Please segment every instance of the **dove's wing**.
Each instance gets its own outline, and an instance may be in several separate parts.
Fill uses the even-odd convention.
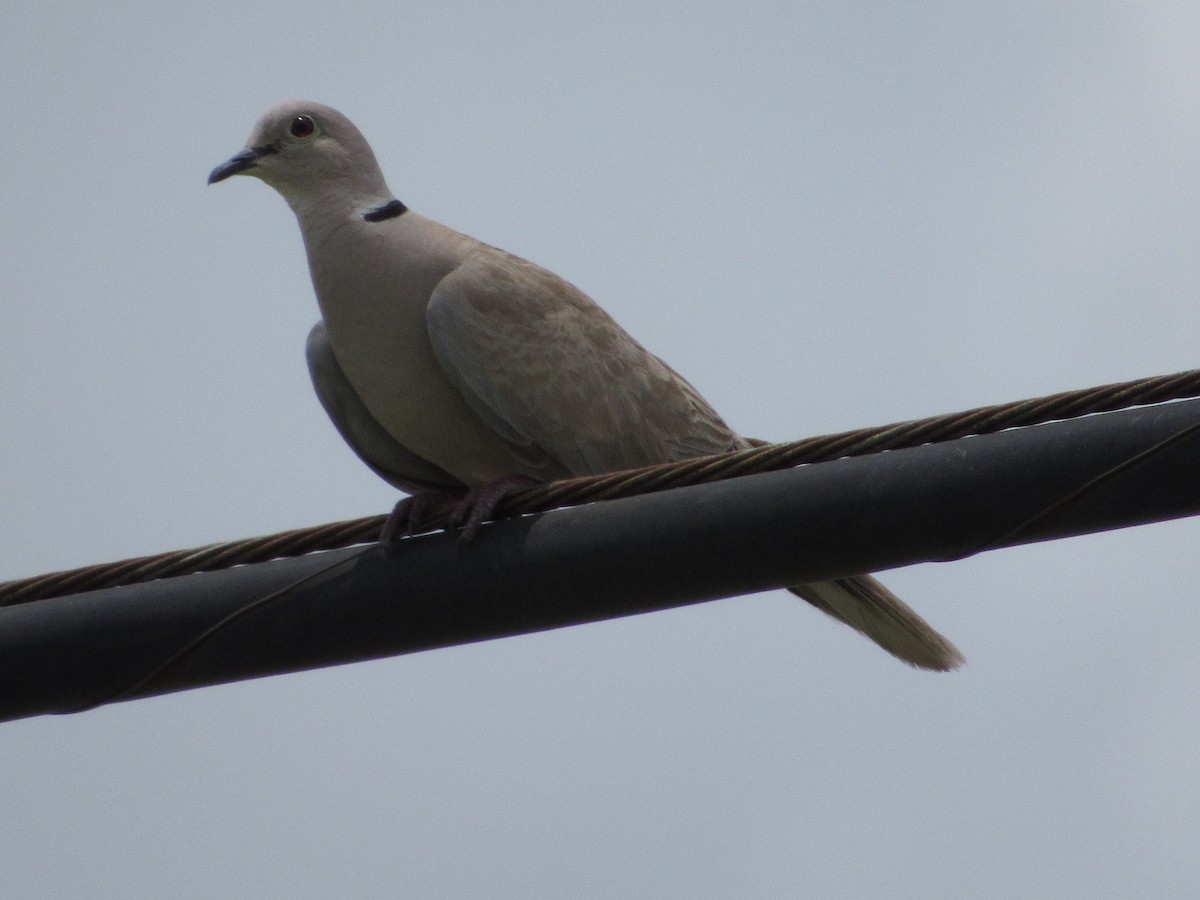
[[[437,360],[473,410],[503,438],[518,445],[536,445],[577,475],[600,473],[725,451],[741,445],[741,439],[683,378],[635,341],[597,305],[570,283],[527,261],[488,248],[472,256],[436,286],[427,309],[428,334]]]

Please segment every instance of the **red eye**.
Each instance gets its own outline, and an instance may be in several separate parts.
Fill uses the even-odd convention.
[[[298,115],[293,120],[290,126],[290,132],[292,136],[299,138],[305,138],[311,135],[315,132],[315,122],[309,115]]]

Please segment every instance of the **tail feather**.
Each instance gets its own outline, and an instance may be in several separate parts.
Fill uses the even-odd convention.
[[[829,581],[811,583],[789,588],[791,592],[838,620],[860,632],[902,661],[919,668],[944,671],[959,667],[965,660],[955,647],[879,581],[867,574]]]

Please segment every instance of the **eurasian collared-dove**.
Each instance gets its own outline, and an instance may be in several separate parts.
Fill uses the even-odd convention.
[[[342,436],[375,473],[406,492],[475,490],[516,476],[539,481],[624,469],[750,446],[731,429],[688,382],[634,340],[585,294],[553,273],[408,210],[388,189],[372,150],[357,128],[336,110],[311,102],[286,102],[268,111],[253,129],[247,148],[211,172],[209,184],[239,173],[258,177],[282,194],[298,218],[322,317],[309,336],[307,354],[316,393]],[[958,650],[873,577],[863,575],[794,587],[792,591],[914,666],[943,670],[962,664]]]

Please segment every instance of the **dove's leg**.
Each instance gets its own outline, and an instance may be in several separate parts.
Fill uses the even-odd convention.
[[[380,535],[379,542],[385,553],[394,552],[400,539],[420,531],[426,519],[432,511],[460,500],[461,495],[435,490],[424,490],[402,498],[395,506],[385,522]]]
[[[499,504],[504,498],[541,483],[536,479],[522,474],[511,474],[496,479],[478,488],[471,489],[460,501],[451,518],[452,525],[462,525],[462,540],[469,541],[474,538],[483,522],[490,518]]]

